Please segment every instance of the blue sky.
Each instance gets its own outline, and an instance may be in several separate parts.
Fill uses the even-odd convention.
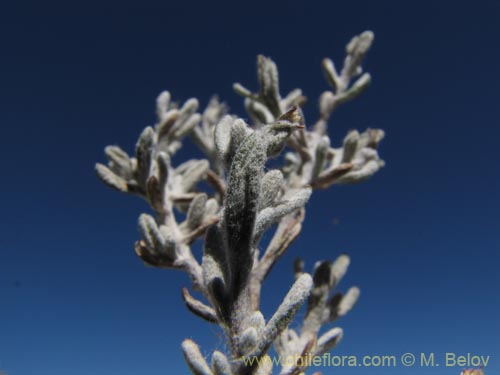
[[[302,235],[277,265],[263,290],[263,308],[268,318],[292,282],[291,263],[299,255],[310,268],[317,259],[333,259],[344,251],[352,256],[351,268],[340,289],[358,284],[363,292],[360,302],[350,315],[339,322],[346,334],[335,353],[365,355],[435,352],[438,359],[447,353],[491,355],[487,375],[500,372],[499,268],[500,264],[499,129],[500,4],[495,1],[460,2],[331,1],[245,2],[124,2],[77,5],[34,4],[4,4],[0,13],[0,121],[3,130],[0,259],[0,369],[11,375],[164,374],[188,373],[179,348],[183,338],[192,337],[207,355],[215,348],[225,349],[221,332],[188,313],[182,303],[180,289],[190,283],[184,274],[145,267],[132,251],[138,215],[148,209],[142,201],[107,190],[94,176],[93,163],[104,160],[103,149],[106,144],[119,144],[130,152],[142,128],[154,122],[154,101],[158,93],[167,88],[180,101],[195,95],[204,105],[215,92],[237,113],[244,115],[240,98],[231,92],[235,80],[255,89],[255,57],[259,52],[272,57],[280,69],[283,92],[299,86],[309,98],[305,116],[314,120],[317,96],[327,88],[320,69],[321,58],[328,56],[340,63],[346,41],[367,28],[375,31],[376,41],[364,65],[373,77],[373,85],[357,100],[336,111],[329,130],[332,141],[337,146],[350,128],[382,127],[387,134],[379,150],[388,165],[371,180],[361,185],[336,187],[312,195]],[[354,374],[459,374],[460,368],[397,368],[337,368],[323,372]],[[177,160],[191,156],[196,150],[187,144]]]

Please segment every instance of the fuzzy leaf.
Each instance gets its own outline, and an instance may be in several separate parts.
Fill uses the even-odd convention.
[[[267,124],[272,123],[275,119],[275,117],[266,106],[258,101],[247,98],[244,102],[245,109],[249,114],[253,122],[257,124]]]
[[[130,179],[132,176],[132,164],[129,155],[118,146],[107,146],[105,149],[105,153],[108,159],[109,163],[109,168],[114,172],[126,180]]]
[[[96,173],[100,180],[108,186],[119,191],[124,192],[128,192],[128,185],[126,180],[116,174],[109,168],[103,164],[97,163],[95,167]]]
[[[357,170],[352,170],[338,178],[335,183],[341,184],[354,183],[358,183],[366,180],[375,174],[379,170],[384,166],[384,162],[380,160],[369,160]]]
[[[284,108],[288,108],[293,106],[296,105],[298,106],[304,103],[306,99],[302,94],[302,90],[300,89],[293,89],[282,101],[282,107]]]
[[[238,149],[231,165],[229,177],[227,194],[225,204],[223,223],[228,247],[228,258],[230,265],[232,282],[231,287],[234,293],[238,294],[241,288],[245,284],[253,263],[252,238],[256,216],[262,171],[266,158],[266,145],[259,132],[255,132],[246,138]]]
[[[158,120],[161,121],[164,117],[169,108],[171,98],[171,94],[167,91],[162,91],[158,96],[156,100],[157,114]]]
[[[146,191],[147,197],[151,205],[155,211],[159,212],[163,212],[163,187],[160,183],[158,179],[154,174],[147,179],[146,186]]]
[[[345,164],[340,164],[329,168],[321,173],[311,184],[312,187],[319,189],[326,188],[331,185],[335,183],[340,183],[341,179],[353,169],[353,164],[349,163],[343,163]]]
[[[155,134],[154,130],[150,127],[146,127],[140,136],[136,146],[136,155],[137,163],[136,178],[141,186],[146,186],[146,181],[149,175],[151,163],[151,159],[153,151]]]
[[[231,135],[231,129],[233,121],[232,117],[226,114],[216,126],[214,135],[215,139],[215,145],[220,159],[224,161],[226,159],[230,149]]]
[[[343,316],[349,312],[354,306],[358,300],[359,298],[360,292],[359,288],[355,287],[351,287],[342,299],[338,307],[337,312],[338,316]]]
[[[152,249],[159,249],[163,248],[165,241],[153,217],[147,214],[141,214],[138,221],[139,230],[144,240],[148,246]]]
[[[247,97],[252,98],[253,96],[252,92],[241,84],[237,82],[233,84],[233,89],[235,92],[237,94],[243,97]]]
[[[310,274],[304,273],[297,279],[281,304],[275,313],[269,321],[265,328],[265,336],[266,340],[273,341],[279,333],[286,328],[298,310],[303,304],[309,295],[313,284]]]
[[[263,134],[266,139],[267,145],[267,153],[268,157],[274,157],[278,155],[284,148],[289,137],[294,130],[303,128],[303,125],[297,122],[290,122],[285,120],[281,120],[271,124],[263,128]]]
[[[308,274],[304,273],[294,283],[275,313],[271,318],[264,329],[263,333],[255,349],[245,357],[248,358],[262,358],[278,335],[285,330],[299,309],[303,304],[310,293],[313,283],[311,276]],[[250,370],[245,365],[245,361],[241,360],[239,364],[241,368],[245,368],[245,371]],[[256,360],[253,365],[257,365]]]
[[[271,170],[265,174],[262,180],[260,193],[259,196],[259,205],[258,209],[261,210],[273,204],[273,203],[280,192],[284,182],[283,174],[278,170]]]
[[[335,261],[331,266],[331,272],[330,285],[333,289],[341,280],[347,271],[350,264],[350,259],[348,255],[342,253]]]
[[[159,152],[157,157],[158,173],[159,183],[163,190],[164,189],[167,183],[170,167],[170,158],[167,154],[163,152]]]
[[[215,277],[220,277],[226,280],[229,278],[229,270],[227,264],[227,252],[224,240],[220,229],[217,225],[213,225],[208,228],[205,240],[203,254],[203,270],[206,283]],[[215,264],[205,265],[205,257],[210,257]],[[205,269],[216,265],[217,268],[213,270]]]
[[[187,288],[183,288],[182,293],[183,299],[188,309],[194,314],[212,323],[216,323],[218,320],[215,311],[210,307],[197,300],[191,296]]]
[[[325,166],[327,153],[329,149],[330,145],[330,140],[328,136],[323,136],[319,142],[316,148],[312,178],[314,179],[321,173]]]
[[[215,198],[211,198],[207,200],[205,207],[205,218],[207,219],[211,217],[212,216],[216,215],[219,209],[219,204]]]
[[[192,200],[187,213],[187,220],[186,218],[187,227],[190,231],[196,228],[202,223],[205,212],[205,207],[207,200],[207,196],[204,192],[200,194],[196,195],[196,197]]]
[[[310,187],[301,189],[290,190],[277,205],[263,209],[258,215],[256,220],[254,238],[258,240],[265,230],[277,221],[286,215],[296,210],[305,206],[310,197],[312,191]]]
[[[248,321],[247,324],[248,327],[254,327],[260,335],[260,332],[264,329],[265,325],[265,321],[264,317],[260,311],[257,311],[253,312]]]
[[[324,334],[318,339],[316,352],[315,353],[316,355],[320,355],[331,350],[335,346],[336,346],[343,336],[343,331],[341,328],[335,327]]]
[[[207,232],[204,247],[204,253],[202,263],[202,270],[204,283],[209,291],[212,299],[212,303],[221,321],[227,321],[229,317],[229,309],[231,301],[229,299],[226,283],[230,278],[230,272],[227,260],[227,253],[221,232],[217,225],[212,225]]]
[[[338,97],[336,104],[340,104],[344,102],[350,101],[365,91],[371,82],[371,76],[369,73],[365,73],[344,93]]]
[[[212,366],[214,374],[215,375],[233,375],[230,364],[227,358],[224,354],[217,350],[213,352],[212,357]]]
[[[360,136],[359,132],[355,130],[354,130],[350,132],[347,135],[344,140],[343,151],[343,157],[341,162],[343,163],[347,163],[351,162],[357,150],[358,144],[358,143]]]
[[[374,39],[374,34],[370,31],[365,31],[359,35],[352,38],[348,45],[346,47],[346,51],[347,55],[345,60],[343,69],[341,73],[342,76],[346,81],[350,78],[358,74],[360,70],[361,63],[364,57],[368,51],[372,44]]]
[[[191,340],[188,339],[183,341],[182,346],[183,353],[186,361],[193,375],[213,375],[211,370],[200,351],[198,345]]]
[[[243,355],[249,352],[255,347],[257,343],[259,338],[258,335],[256,328],[252,327],[248,327],[248,328],[244,330],[239,338],[239,350],[241,354],[242,355]]]
[[[214,137],[216,149],[219,157],[225,165],[226,169],[230,169],[231,162],[237,149],[247,135],[249,135],[250,131],[244,121],[240,119],[236,119],[226,114],[216,126]]]
[[[271,59],[259,54],[257,61],[258,76],[260,87],[260,94],[264,102],[273,114],[275,116],[279,116],[280,112],[280,104],[279,84],[278,71],[275,63]]]
[[[191,132],[200,122],[202,118],[200,114],[196,113],[194,114],[193,114],[189,117],[178,127],[177,126],[173,132],[173,135],[174,139],[180,139]]]
[[[340,85],[339,78],[339,76],[337,72],[334,64],[332,60],[328,58],[324,58],[322,62],[322,65],[325,76],[329,84],[331,85],[333,89],[337,91]]]
[[[177,131],[179,127],[183,126],[186,122],[197,110],[199,106],[198,100],[194,98],[191,98],[187,100],[179,111],[179,117],[176,126],[177,127],[171,130],[176,131]]]
[[[178,120],[180,115],[179,110],[175,109],[171,109],[163,114],[160,122],[156,125],[156,129],[158,141],[159,149],[167,151],[169,145],[172,141],[171,137],[170,137],[172,129]]]

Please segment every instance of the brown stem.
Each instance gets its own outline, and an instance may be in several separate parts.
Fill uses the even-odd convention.
[[[302,223],[305,217],[305,211],[303,208],[286,216],[280,223],[272,239],[259,263],[253,270],[253,274],[250,278],[250,283],[249,287],[250,291],[250,301],[252,309],[255,311],[259,309],[262,284],[276,262],[281,257],[291,244],[297,237],[301,231]]]
[[[207,182],[211,184],[222,197],[225,195],[227,190],[226,185],[224,181],[218,174],[213,171],[209,169],[207,173]]]

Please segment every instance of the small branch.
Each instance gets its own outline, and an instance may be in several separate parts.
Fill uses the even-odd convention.
[[[326,188],[334,183],[336,179],[337,179],[350,171],[353,167],[353,163],[344,163],[339,165],[332,169],[322,172],[317,178],[310,182],[311,187],[318,189],[322,189]]]
[[[301,223],[303,222],[305,215],[305,209],[301,209],[285,217],[280,223],[272,239],[258,265],[254,270],[249,284],[250,292],[251,305],[254,310],[259,309],[262,284],[276,262],[284,253],[298,236],[302,227]]]
[[[227,189],[226,185],[224,181],[218,174],[213,171],[209,169],[207,173],[207,182],[211,184],[222,197],[225,196]]]
[[[170,199],[175,203],[177,204],[184,203],[190,203],[198,193],[183,193],[179,194],[171,193]]]
[[[273,266],[279,258],[297,237],[301,229],[301,224],[305,217],[305,210],[301,209],[291,214],[282,220],[278,228],[260,262],[258,267],[264,278],[268,275]]]

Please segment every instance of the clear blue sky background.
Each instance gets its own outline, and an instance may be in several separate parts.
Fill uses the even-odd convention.
[[[179,101],[195,95],[204,105],[214,92],[243,116],[241,100],[231,92],[235,80],[255,89],[255,57],[259,52],[271,56],[280,68],[283,92],[300,86],[310,99],[305,111],[309,119],[314,119],[317,96],[327,87],[320,69],[321,58],[328,56],[341,63],[345,44],[354,34],[372,28],[377,38],[364,67],[373,74],[373,86],[359,99],[336,112],[329,133],[337,146],[350,128],[382,127],[387,134],[380,151],[388,165],[368,183],[313,194],[302,235],[273,272],[263,292],[265,314],[269,317],[292,282],[291,263],[300,254],[311,268],[316,259],[331,259],[345,251],[353,257],[351,269],[340,289],[359,284],[363,295],[356,309],[339,323],[345,330],[345,337],[335,353],[365,355],[434,352],[439,359],[447,352],[491,355],[487,375],[500,373],[499,269],[500,265],[499,173],[500,5],[497,1],[324,1],[142,2],[125,0],[111,4],[57,5],[44,2],[2,4],[0,15],[0,105],[2,179],[0,238],[0,369],[11,375],[151,375],[188,373],[180,352],[181,339],[192,336],[208,355],[213,348],[225,349],[220,332],[187,312],[181,301],[180,288],[189,284],[186,275],[144,267],[132,250],[138,215],[148,209],[142,201],[112,191],[100,184],[94,176],[93,163],[104,160],[103,146],[118,143],[130,152],[142,128],[154,122],[154,99],[160,91],[168,88]],[[324,374],[459,374],[460,368],[352,368],[332,369]],[[177,160],[192,155],[193,148],[186,145]]]

